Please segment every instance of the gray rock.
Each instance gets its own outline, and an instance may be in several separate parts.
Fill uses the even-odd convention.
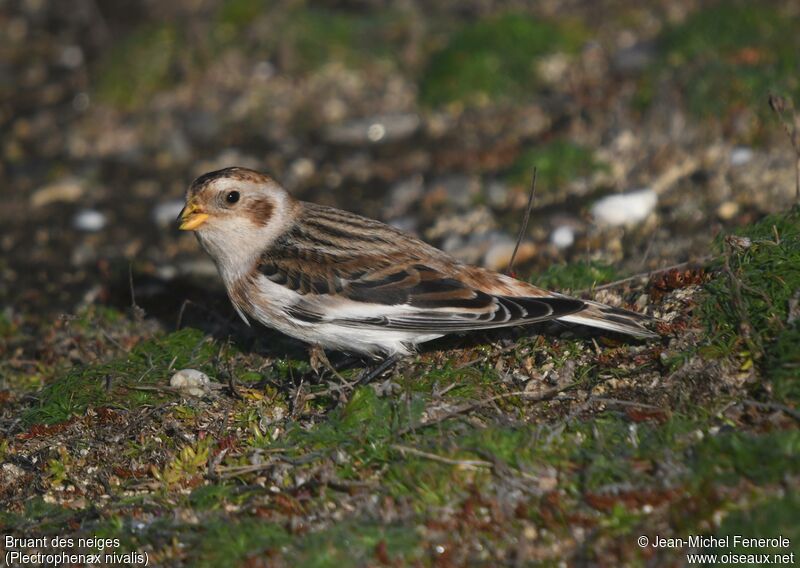
[[[211,381],[205,373],[194,369],[183,369],[176,372],[170,379],[170,386],[177,389],[190,396],[201,397],[208,393]]]

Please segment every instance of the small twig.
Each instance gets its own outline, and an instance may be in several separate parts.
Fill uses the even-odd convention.
[[[515,259],[519,248],[526,232],[530,217],[531,211],[533,206],[537,176],[537,168],[534,166],[528,202],[525,214],[523,218],[519,233],[506,271],[507,275],[514,277],[514,272],[513,268]]]
[[[502,356],[519,348],[519,344],[516,342],[509,346],[502,348],[501,349],[468,361],[456,367],[455,370],[461,370],[486,361],[493,357]]]
[[[223,448],[218,454],[208,461],[207,479],[214,481],[218,481],[219,477],[216,471],[216,469],[223,460],[228,452],[228,448]]]
[[[126,353],[128,353],[130,350],[121,345],[121,344],[108,333],[104,330],[101,330],[102,335],[110,342],[114,345],[120,350]]]
[[[129,285],[131,300],[131,310],[134,317],[137,321],[143,319],[145,314],[144,309],[137,305],[135,295],[133,279],[133,274],[132,261],[129,264]]]
[[[616,404],[616,405],[633,407],[644,408],[666,412],[666,409],[654,405],[621,399],[594,397],[587,400],[587,402],[595,402],[607,404]]]
[[[427,459],[441,463],[463,467],[493,467],[492,463],[488,461],[482,460],[454,459],[427,452],[408,446],[397,444],[393,444],[389,447],[403,454],[408,454]]]
[[[797,118],[792,104],[783,97],[770,92],[768,101],[771,109],[776,113],[789,140],[795,152],[796,156],[795,168],[796,172],[796,200],[800,204],[800,132],[797,125]],[[783,113],[788,107],[792,114],[792,125]]]
[[[178,315],[176,325],[176,330],[180,330],[182,325],[182,321],[185,309],[186,309],[187,305],[192,302],[186,298],[182,303]]]
[[[462,405],[440,416],[412,425],[400,429],[397,433],[398,436],[402,436],[412,431],[424,428],[441,423],[454,417],[488,405],[499,400],[514,397],[522,397],[527,399],[532,402],[541,402],[553,399],[563,392],[575,386],[578,382],[572,382],[562,387],[558,387],[547,390],[541,393],[533,393],[526,391],[515,391],[492,396],[475,402]]]
[[[741,402],[747,405],[759,408],[784,412],[787,415],[800,422],[800,412],[794,409],[784,405],[772,402],[761,402],[749,399],[746,399]]]
[[[364,489],[373,490],[377,489],[381,485],[377,482],[364,480],[361,481],[357,480],[349,480],[337,478],[329,478],[322,484],[334,490],[342,492],[349,493],[355,490],[360,490]]]

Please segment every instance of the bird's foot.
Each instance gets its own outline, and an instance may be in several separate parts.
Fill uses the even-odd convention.
[[[396,365],[400,359],[400,355],[393,355],[387,357],[379,363],[371,368],[369,367],[365,368],[360,377],[355,384],[355,386],[359,386],[367,384],[382,375],[382,374]]]
[[[312,369],[317,377],[321,377],[322,373],[326,370],[328,371],[340,381],[345,381],[338,371],[331,363],[322,347],[317,344],[309,346],[309,362]]]

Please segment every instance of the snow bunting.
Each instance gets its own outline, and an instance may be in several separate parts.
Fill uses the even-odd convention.
[[[294,199],[270,176],[244,168],[234,167],[211,172],[196,179],[187,191],[186,205],[180,215],[180,229],[194,231],[200,243],[215,262],[234,307],[246,323],[251,318],[314,346],[357,354],[397,356],[409,354],[417,344],[452,333],[521,325],[553,319],[646,338],[657,336],[641,324],[649,318],[636,313],[551,292],[483,268],[465,265],[439,250],[389,225],[340,210]]]

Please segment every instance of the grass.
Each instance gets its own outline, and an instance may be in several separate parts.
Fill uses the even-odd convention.
[[[531,97],[540,84],[535,65],[538,57],[560,51],[574,53],[586,36],[580,27],[536,20],[533,16],[517,13],[508,13],[463,25],[452,34],[445,46],[431,55],[420,80],[420,100],[424,105],[435,106],[457,102],[468,104],[478,104],[491,100],[514,101]]]
[[[156,93],[176,83],[177,58],[182,48],[178,31],[169,23],[143,25],[115,44],[102,58],[94,74],[93,88],[99,100],[125,109],[134,109],[146,103]]]
[[[537,191],[540,187],[545,193],[555,193],[561,190],[561,186],[577,178],[589,176],[596,171],[607,169],[607,165],[594,159],[592,151],[588,148],[563,139],[558,139],[539,146],[523,151],[512,166],[507,177],[510,182],[522,185],[529,185],[531,173],[537,167]]]
[[[35,522],[43,532],[97,535],[122,539],[121,550],[148,550],[156,563],[208,566],[233,563],[314,566],[436,563],[440,557],[459,565],[480,558],[496,565],[513,558],[527,530],[538,551],[573,542],[578,525],[587,531],[588,559],[599,560],[610,554],[624,562],[645,561],[632,536],[644,534],[791,534],[798,500],[778,498],[795,487],[800,470],[800,434],[789,417],[741,404],[753,389],[726,386],[727,377],[702,370],[685,377],[680,371],[691,360],[737,357],[751,346],[742,333],[742,319],[749,321],[749,342],[763,349],[751,370],[771,383],[756,387],[762,399],[796,405],[797,324],[788,324],[789,302],[800,288],[797,262],[800,212],[793,210],[742,229],[736,239],[717,243],[735,278],[726,277],[724,259],[717,263],[697,311],[710,331],[706,348],[686,353],[677,336],[668,343],[605,348],[579,340],[534,338],[420,356],[386,381],[354,389],[341,401],[334,393],[308,400],[297,387],[308,364],[277,358],[267,371],[253,371],[251,355],[231,350],[225,358],[240,381],[238,398],[228,394],[194,404],[167,392],[130,390],[131,385],[162,386],[176,368],[191,366],[214,374],[221,346],[193,329],[155,336],[109,362],[73,368],[47,385],[21,417],[28,424],[61,422],[105,405],[117,408],[115,421],[129,419],[143,428],[118,441],[102,431],[100,448],[89,421],[71,421],[40,431],[49,436],[11,437],[0,448],[5,470],[37,451],[42,465],[19,473],[23,487],[39,487],[68,508],[29,495],[0,514],[0,524],[12,531],[26,530]],[[557,399],[537,403],[518,395],[465,409],[468,403],[527,388],[547,388],[540,378],[519,381],[523,370],[563,369],[570,361],[576,362],[568,388]],[[552,268],[536,280],[561,289],[584,288],[619,277],[611,266],[583,263]],[[113,313],[77,318],[72,325],[88,334],[98,316],[124,327],[125,316]],[[325,380],[306,387],[316,394],[330,385]],[[542,561],[555,560],[554,552],[543,552]],[[448,419],[423,425],[443,413]],[[107,483],[98,488],[98,471]],[[741,298],[732,291],[739,281]]]
[[[569,264],[559,264],[550,266],[543,272],[531,278],[531,281],[544,288],[565,291],[572,291],[590,288],[594,286],[617,280],[621,276],[614,266],[592,260],[591,262],[577,262]]]
[[[697,116],[706,117],[724,116],[728,112],[744,107],[755,109],[763,117],[768,112],[766,102],[769,91],[785,93],[794,98],[800,97],[800,83],[796,71],[796,55],[800,46],[800,40],[796,31],[798,23],[797,15],[789,16],[766,3],[761,4],[737,0],[732,2],[718,2],[694,12],[683,23],[667,27],[659,38],[660,59],[644,82],[643,89],[652,95],[659,75],[666,71],[674,77],[685,98],[688,109]]]
[[[753,504],[732,512],[726,516],[718,529],[714,531],[714,535],[718,537],[728,536],[730,545],[727,549],[720,547],[714,551],[720,554],[726,552],[741,554],[759,554],[763,553],[780,554],[789,554],[796,550],[796,543],[800,537],[800,525],[797,521],[800,516],[800,497],[795,493],[781,496],[758,500]],[[734,535],[744,536],[748,538],[755,538],[774,539],[779,536],[787,538],[790,543],[790,547],[749,547],[745,549],[741,545],[734,547]]]
[[[84,414],[89,407],[110,406],[129,408],[163,400],[166,395],[157,391],[138,391],[134,389],[139,386],[168,385],[170,374],[180,369],[192,366],[213,374],[213,358],[218,350],[200,331],[189,328],[141,343],[126,356],[101,365],[77,368],[69,371],[62,377],[50,383],[37,395],[38,403],[23,414],[25,424],[55,424]]]
[[[245,49],[251,53],[258,53],[263,61],[280,61],[281,71],[300,75],[309,73],[333,62],[355,69],[373,68],[377,65],[397,65],[399,51],[408,34],[411,24],[401,11],[393,10],[356,11],[315,6],[284,7],[277,3],[254,0],[226,0],[220,4],[213,17],[201,24],[203,32],[189,37],[184,29],[171,22],[146,23],[134,28],[105,55],[93,71],[95,94],[100,101],[128,110],[138,110],[148,103],[153,96],[201,73],[213,60],[216,54],[229,49]]]
[[[773,215],[737,232],[738,242],[719,238],[716,245],[723,257],[713,265],[720,274],[706,286],[707,297],[702,307],[704,319],[709,330],[711,350],[723,355],[739,354],[756,362],[762,362],[768,352],[767,360],[780,372],[783,367],[797,357],[797,349],[792,349],[790,341],[795,335],[795,329],[786,327],[790,301],[800,288],[800,208],[781,215]]]

